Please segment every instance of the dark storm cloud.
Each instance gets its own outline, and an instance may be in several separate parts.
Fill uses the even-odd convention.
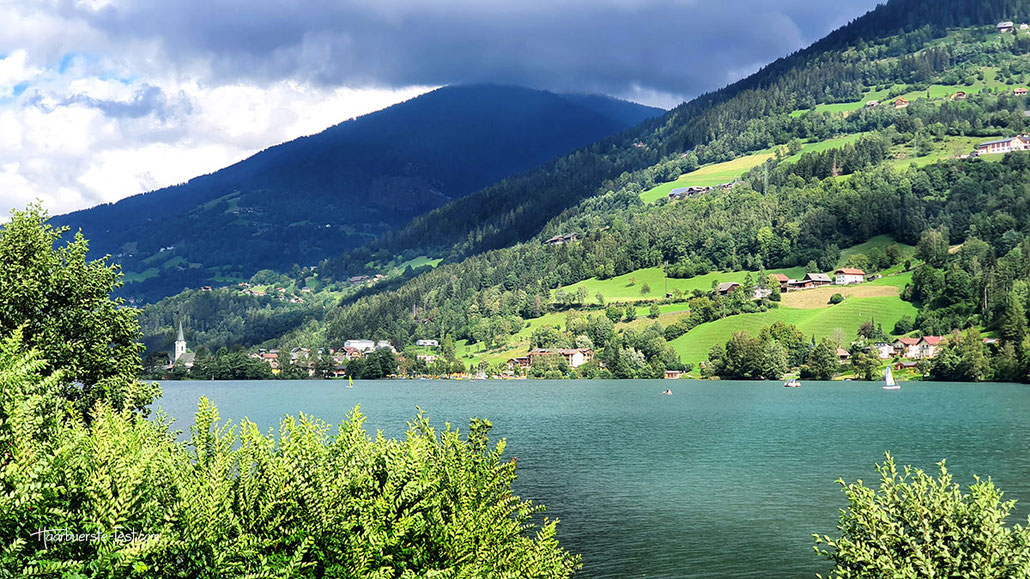
[[[271,80],[294,77],[330,85],[429,85],[474,81],[498,81],[552,89],[627,94],[642,90],[689,97],[724,85],[771,61],[804,46],[875,6],[875,0],[736,0],[714,1],[674,0],[604,0],[565,2],[530,1],[487,3],[466,0],[439,2],[384,0],[332,2],[301,1],[269,3],[222,0],[162,2],[135,0],[117,3],[87,18],[114,38],[159,39],[167,57],[178,63],[203,62],[221,83],[239,79]]]

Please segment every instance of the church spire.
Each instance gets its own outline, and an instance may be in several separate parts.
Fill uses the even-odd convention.
[[[178,332],[177,341],[185,341],[184,337],[182,324],[180,320],[179,325]]]

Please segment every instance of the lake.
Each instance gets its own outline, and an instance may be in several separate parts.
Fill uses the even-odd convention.
[[[943,457],[964,488],[975,474],[992,477],[1008,499],[1020,500],[1008,524],[1025,523],[1030,509],[1030,449],[1024,424],[1030,412],[1030,386],[1007,384],[905,383],[900,391],[883,391],[879,382],[805,382],[803,388],[787,389],[777,382],[631,381],[525,381],[358,381],[352,390],[339,381],[163,382],[164,397],[156,404],[178,420],[175,427],[188,434],[198,398],[204,394],[218,406],[223,419],[249,417],[266,431],[285,413],[307,413],[336,424],[358,404],[367,416],[366,429],[399,438],[420,406],[439,430],[448,421],[466,431],[469,417],[487,418],[494,424],[493,439],[508,438],[507,456],[518,456],[517,494],[547,506],[547,517],[560,518],[559,537],[565,548],[583,555],[583,577],[810,577],[829,568],[813,551],[811,533],[832,534],[845,498],[835,480],[878,482],[874,466],[888,449],[898,462],[933,471]],[[672,397],[660,394],[666,387],[674,390]]]

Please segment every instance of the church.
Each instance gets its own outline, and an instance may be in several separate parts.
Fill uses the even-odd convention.
[[[188,369],[192,368],[194,364],[195,353],[191,352],[187,352],[186,343],[184,336],[182,324],[180,320],[179,325],[177,338],[174,344],[174,352],[171,358],[169,366],[181,365]]]

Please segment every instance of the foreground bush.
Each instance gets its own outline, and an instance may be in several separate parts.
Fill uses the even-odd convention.
[[[831,576],[841,578],[934,577],[1021,578],[1030,577],[1030,532],[1022,526],[1006,527],[1004,523],[1016,501],[1001,502],[1002,494],[990,481],[977,480],[969,488],[969,494],[963,494],[941,461],[939,478],[907,466],[900,476],[892,457],[887,453],[884,465],[876,465],[881,479],[879,491],[865,486],[861,480],[847,485],[839,480],[848,498],[848,510],[842,511],[838,528],[841,538],[814,535],[816,552],[835,563]]]
[[[0,576],[102,577],[566,577],[579,567],[579,558],[570,555],[556,543],[555,522],[546,522],[530,536],[530,518],[541,510],[511,494],[515,463],[501,461],[504,441],[491,448],[487,436],[491,423],[473,419],[466,437],[451,429],[436,433],[421,413],[411,424],[404,441],[368,437],[357,409],[331,434],[329,425],[306,416],[284,418],[277,436],[262,434],[254,423],[243,420],[239,430],[220,422],[216,408],[201,398],[190,441],[178,443],[165,418],[149,421],[130,411],[97,404],[88,427],[61,394],[61,375],[41,376],[45,364],[36,353],[22,354],[18,333],[0,343]],[[99,535],[89,540],[63,541],[56,531],[45,538],[44,529]]]

